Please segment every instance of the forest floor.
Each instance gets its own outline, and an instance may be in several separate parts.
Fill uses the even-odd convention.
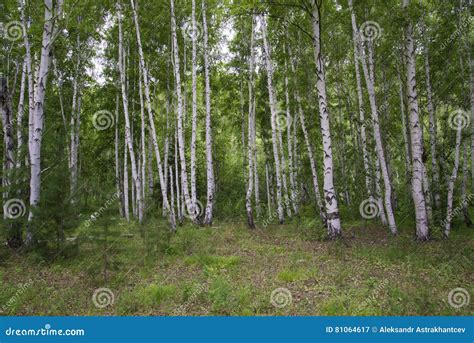
[[[365,227],[361,222],[345,226],[345,239],[337,241],[324,240],[322,232],[301,224],[271,225],[263,229],[249,230],[243,223],[218,222],[211,228],[179,227],[177,234],[169,234],[162,222],[152,221],[140,229],[133,225],[111,225],[106,232],[107,239],[86,238],[82,240],[79,248],[69,247],[68,258],[63,253],[50,260],[39,254],[14,254],[5,246],[0,248],[0,312],[5,315],[473,315],[473,302],[460,308],[449,306],[448,295],[451,290],[461,287],[473,294],[474,228],[455,228],[449,240],[414,241],[412,230],[405,229],[396,237],[392,237],[387,230],[374,226]],[[94,298],[99,307],[94,304],[93,294],[98,288],[109,288],[103,299]]]

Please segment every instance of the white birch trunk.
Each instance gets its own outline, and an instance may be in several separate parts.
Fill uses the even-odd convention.
[[[323,57],[321,51],[320,16],[320,9],[316,5],[315,0],[310,0],[313,8],[311,20],[313,33],[314,59],[316,66],[317,80],[316,84],[318,99],[320,121],[323,140],[324,162],[324,196],[326,208],[326,220],[329,237],[334,238],[341,235],[341,228],[338,205],[334,186],[333,163],[333,158],[331,142],[331,135],[329,115],[327,104],[326,86]]]
[[[23,143],[23,126],[24,104],[24,95],[26,86],[27,64],[26,57],[25,57],[22,68],[21,82],[20,89],[19,100],[17,114],[17,140],[16,163],[16,167],[17,169],[21,168],[22,162],[21,160]]]
[[[124,211],[125,217],[128,223],[130,221],[129,200],[129,192],[128,171],[128,147],[126,139],[124,139],[124,152],[123,173],[123,191],[124,207]]]
[[[372,121],[378,162],[380,167],[384,184],[384,196],[385,212],[387,217],[387,221],[392,234],[397,234],[397,229],[393,212],[391,195],[392,197],[392,189],[387,166],[384,149],[383,147],[378,114],[376,100],[374,80],[374,68],[372,56],[372,47],[369,46],[368,64],[367,62],[363,47],[361,43],[361,39],[359,31],[357,27],[355,15],[352,5],[352,0],[349,0],[349,5],[351,9],[351,19],[354,37],[356,41],[355,45],[362,65],[363,70],[369,97],[369,101],[371,109]],[[378,210],[382,213],[382,208]]]
[[[181,206],[180,181],[179,173],[178,152],[178,145],[177,130],[176,128],[175,133],[174,155],[175,164],[176,194],[176,200],[177,212],[178,220],[180,224],[183,222],[183,209]]]
[[[117,92],[116,100],[115,121],[115,145],[114,143],[115,151],[115,178],[116,188],[117,194],[120,194],[119,212],[121,217],[124,217],[124,202],[123,198],[124,194],[121,189],[121,176],[120,169],[121,167],[119,159],[119,147],[120,143],[119,136],[119,96]]]
[[[407,133],[407,126],[406,121],[405,106],[403,89],[403,85],[398,67],[397,68],[397,74],[399,85],[400,107],[400,112],[402,123],[402,130],[404,142],[405,152],[405,166],[407,181],[411,180],[411,157],[410,144],[409,139]]]
[[[126,71],[124,67],[123,45],[121,15],[122,17],[120,2],[117,2],[117,11],[119,31],[119,67],[122,95],[122,99],[125,122],[125,139],[130,157],[132,178],[135,188],[138,208],[137,210],[139,223],[142,224],[144,211],[143,200],[142,184],[140,174],[137,166],[131,133],[130,117],[129,116],[128,100],[126,90]]]
[[[406,84],[408,100],[408,105],[410,116],[410,136],[412,156],[412,194],[415,206],[416,224],[416,235],[419,240],[429,240],[429,231],[426,207],[425,199],[423,191],[423,174],[424,164],[422,159],[423,151],[423,146],[421,128],[421,124],[419,118],[419,109],[417,97],[416,82],[415,51],[412,33],[412,23],[408,22],[405,32],[406,37]],[[407,8],[410,0],[403,0],[403,7]]]
[[[139,59],[142,72],[143,82],[145,93],[145,104],[147,109],[149,122],[149,127],[152,139],[158,171],[158,173],[163,201],[163,209],[166,213],[169,209],[169,203],[167,193],[167,185],[164,180],[164,176],[156,131],[151,103],[148,74],[145,63],[142,46],[137,11],[133,0],[131,0],[131,4],[133,12],[135,26],[136,30]],[[174,216],[170,216],[169,219],[171,227],[173,230],[176,224]]]
[[[191,198],[189,192],[185,150],[183,123],[183,102],[181,90],[180,64],[176,28],[176,23],[174,5],[174,0],[170,0],[171,10],[171,26],[174,60],[174,70],[177,101],[177,110],[178,114],[177,123],[177,131],[178,139],[179,155],[181,170],[181,180],[182,188],[186,209],[193,222],[197,222],[198,218],[195,209],[196,207]]]
[[[275,97],[275,93],[273,87],[273,68],[270,47],[267,36],[267,28],[265,15],[261,19],[262,32],[265,54],[265,63],[267,71],[267,78],[271,117],[272,137],[273,151],[275,166],[277,190],[277,206],[278,218],[281,225],[284,221],[284,216],[282,202],[282,180],[280,166],[281,168],[278,144],[278,126],[276,117],[278,112],[277,105],[277,101]]]
[[[212,144],[211,111],[211,96],[209,67],[208,46],[208,32],[206,12],[206,0],[202,0],[203,32],[203,36],[204,40],[203,45],[204,65],[205,81],[205,95],[206,117],[206,161],[207,169],[206,167],[207,181],[207,200],[204,223],[208,225],[212,225],[214,204],[215,186],[214,171],[212,151]]]
[[[458,170],[459,164],[460,148],[462,137],[462,127],[460,124],[456,131],[456,140],[455,151],[454,164],[451,176],[449,180],[448,186],[447,203],[447,207],[444,232],[445,239],[449,237],[451,227],[451,223],[453,215],[452,206],[453,208],[453,202],[454,188],[457,177]]]
[[[37,78],[35,83],[36,89],[34,96],[34,109],[32,114],[30,130],[31,130],[31,142],[29,151],[30,155],[30,210],[28,218],[30,222],[33,220],[33,212],[40,200],[41,186],[41,152],[44,124],[44,101],[46,92],[47,80],[51,56],[51,50],[54,18],[52,13],[53,5],[52,0],[44,0],[44,17],[43,34],[41,47],[41,56]],[[26,244],[30,245],[35,241],[33,229],[29,224],[26,239]],[[59,9],[58,16],[61,10]],[[62,2],[58,4],[61,6]]]
[[[146,187],[144,187],[145,182],[146,178],[146,144],[145,146],[146,136],[145,132],[146,128],[146,123],[144,109],[144,104],[142,86],[142,70],[140,66],[139,71],[139,82],[138,86],[139,90],[140,108],[141,131],[140,134],[141,156],[141,160],[140,158],[141,163],[140,167],[141,173],[141,179],[143,183],[142,192],[142,196],[144,200],[146,196],[145,191]],[[165,183],[166,185],[166,180]]]
[[[192,126],[191,131],[190,154],[191,198],[193,204],[196,204],[197,199],[196,188],[196,145],[197,123],[197,81],[196,68],[197,60],[196,62],[197,48],[197,31],[195,14],[196,10],[195,0],[192,0],[192,12],[191,16],[192,26],[192,33],[191,37],[192,41],[192,106]]]
[[[254,80],[254,40],[255,14],[252,15],[251,33],[249,57],[249,69],[248,92],[249,99],[248,100],[249,105],[248,114],[248,137],[247,152],[248,164],[247,181],[246,202],[247,222],[248,228],[255,228],[252,204],[252,195],[255,184],[253,179],[254,175],[255,149],[254,145],[253,132],[255,123],[254,118],[255,113],[253,108],[254,104],[253,98]],[[245,150],[244,131],[244,125],[242,122],[242,141]],[[243,101],[241,101],[242,105],[243,107]],[[241,97],[243,96],[241,91]]]
[[[305,117],[301,102],[300,96],[296,85],[294,83],[293,87],[298,109],[299,116],[306,146],[312,175],[313,190],[315,194],[316,204],[317,210],[323,223],[325,222],[325,216],[324,207],[322,202],[321,195],[318,178],[317,171],[316,163],[314,157],[313,149],[307,128],[306,129]],[[288,45],[288,50],[291,68],[294,80],[296,80],[296,68],[290,45]]]
[[[272,216],[271,196],[270,191],[270,187],[269,172],[268,163],[266,163],[265,166],[266,184],[267,198],[268,214],[270,219]]]

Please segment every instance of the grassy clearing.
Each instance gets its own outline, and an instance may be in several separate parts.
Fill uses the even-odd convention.
[[[354,223],[346,228],[346,238],[342,241],[325,241],[321,230],[296,223],[250,231],[242,223],[218,223],[212,228],[180,227],[176,234],[169,234],[163,222],[153,222],[140,229],[133,225],[113,225],[108,228],[107,239],[97,243],[93,237],[81,241],[79,250],[71,245],[68,258],[56,258],[52,261],[38,255],[13,255],[4,246],[0,250],[0,309],[7,315],[473,315],[473,304],[457,309],[450,306],[447,299],[449,291],[457,287],[463,287],[473,294],[473,248],[474,230],[466,228],[456,229],[449,241],[435,240],[425,243],[415,242],[407,229],[397,237],[391,237],[386,230]],[[102,287],[110,288],[114,296],[114,303],[104,308],[97,308],[92,301],[93,291]],[[291,293],[292,303],[280,308],[273,305],[270,298],[273,290],[286,287]]]

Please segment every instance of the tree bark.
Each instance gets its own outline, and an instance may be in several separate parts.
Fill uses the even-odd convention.
[[[423,154],[423,146],[421,130],[421,126],[419,118],[419,109],[417,97],[416,82],[416,76],[414,43],[412,35],[413,30],[411,21],[409,19],[405,29],[406,47],[406,84],[408,100],[408,105],[410,116],[410,134],[412,157],[412,194],[415,206],[416,224],[416,235],[419,240],[429,240],[429,231],[425,198],[423,191],[423,175],[424,163],[422,158]],[[409,4],[409,0],[403,0],[403,8],[407,8]]]
[[[30,223],[33,219],[33,215],[34,209],[39,205],[41,190],[41,152],[44,123],[44,104],[51,54],[53,26],[56,17],[60,16],[62,9],[62,1],[58,2],[57,13],[53,16],[53,0],[44,0],[45,9],[44,10],[44,20],[40,63],[38,68],[38,72],[35,84],[34,105],[34,109],[32,114],[30,130],[31,137],[29,149],[30,157],[30,210],[28,218]],[[33,244],[35,240],[33,229],[29,224],[26,239],[26,244],[29,245]]]
[[[311,20],[313,33],[314,59],[316,66],[317,81],[316,86],[317,90],[321,131],[323,139],[324,163],[324,196],[326,208],[326,220],[329,237],[334,238],[341,235],[341,227],[338,204],[334,186],[333,159],[331,140],[331,133],[329,115],[327,104],[326,85],[323,57],[321,51],[321,38],[320,7],[316,6],[315,0],[310,0],[313,8]]]
[[[128,147],[128,152],[130,156],[132,178],[135,188],[138,207],[137,211],[139,223],[142,224],[144,211],[143,200],[142,184],[139,169],[138,171],[136,160],[131,133],[131,127],[129,114],[128,101],[126,90],[126,71],[124,67],[123,38],[122,39],[121,7],[120,2],[117,2],[117,11],[119,31],[119,60],[118,64],[119,68],[122,94],[122,99],[125,122],[125,140]]]
[[[447,203],[447,207],[445,224],[444,233],[445,238],[449,237],[451,227],[451,223],[453,216],[452,208],[453,206],[453,202],[454,188],[457,177],[458,170],[459,164],[460,148],[462,137],[462,125],[458,125],[456,132],[456,140],[455,151],[454,164],[451,176],[449,180],[448,186]]]
[[[262,33],[264,45],[265,62],[267,73],[267,80],[269,97],[271,116],[272,140],[274,160],[275,162],[276,182],[277,186],[277,208],[279,223],[283,224],[284,220],[284,216],[282,202],[282,183],[281,168],[278,144],[278,139],[277,114],[278,110],[276,97],[273,86],[273,70],[270,47],[267,36],[267,28],[265,15],[261,19]]]
[[[313,189],[315,194],[316,204],[316,209],[318,212],[323,223],[326,221],[325,216],[324,207],[322,203],[317,171],[316,163],[314,157],[313,148],[308,131],[306,127],[305,117],[300,98],[299,92],[297,88],[296,79],[297,79],[295,62],[292,53],[291,47],[288,43],[288,53],[290,61],[291,70],[293,75],[293,83],[292,87],[294,90],[294,96],[296,100],[301,126],[303,133],[308,155],[312,177]]]
[[[196,17],[195,0],[192,0],[192,12],[191,16],[192,26],[192,33],[191,37],[192,43],[192,108],[192,119],[191,117],[192,125],[191,131],[190,154],[190,163],[191,191],[191,195],[192,203],[196,204],[197,199],[196,188],[196,145],[197,123],[197,77],[196,73],[197,63],[196,59],[197,51],[197,36]],[[204,17],[203,20],[204,23]]]
[[[187,169],[186,163],[185,148],[183,126],[183,102],[181,88],[180,67],[178,46],[176,28],[176,23],[174,5],[174,0],[170,0],[171,10],[171,28],[173,45],[174,63],[175,84],[176,88],[178,118],[177,119],[177,131],[178,139],[179,155],[181,170],[181,178],[182,188],[186,209],[193,222],[198,222],[195,203],[192,200],[189,193]]]
[[[255,160],[254,157],[255,153],[254,140],[254,136],[253,131],[255,127],[255,120],[254,116],[255,112],[253,108],[254,104],[253,98],[254,80],[253,76],[254,72],[254,37],[255,17],[255,13],[252,16],[251,33],[249,59],[249,67],[248,94],[249,98],[248,102],[249,106],[248,115],[248,138],[247,151],[248,163],[247,182],[246,201],[247,223],[248,227],[253,229],[255,227],[252,204],[252,199],[253,187],[255,186],[253,178],[254,176],[254,168],[253,164]]]
[[[392,189],[388,171],[384,149],[382,142],[377,106],[376,101],[375,86],[374,67],[372,55],[372,47],[369,43],[369,56],[366,58],[359,31],[357,27],[355,13],[352,4],[352,0],[349,0],[349,4],[351,11],[351,19],[354,36],[356,40],[356,47],[360,61],[361,62],[368,92],[372,118],[372,124],[374,133],[374,137],[378,162],[374,162],[379,164],[384,184],[384,196],[385,210],[379,208],[380,213],[385,212],[388,224],[393,235],[397,234],[397,229],[393,212],[392,203]]]
[[[212,225],[214,204],[215,186],[214,171],[212,151],[212,147],[213,141],[212,137],[211,116],[211,98],[210,77],[209,68],[208,45],[208,32],[206,12],[206,0],[202,0],[202,4],[203,36],[204,40],[203,44],[204,66],[205,79],[206,125],[206,161],[207,169],[206,167],[207,179],[207,200],[204,223],[208,225]]]
[[[155,126],[153,112],[151,106],[150,92],[147,68],[146,69],[145,63],[141,40],[137,11],[133,0],[131,0],[132,7],[137,37],[137,41],[140,65],[141,66],[145,95],[145,102],[148,114],[149,123],[149,127],[152,139],[158,171],[161,191],[163,199],[163,208],[164,212],[168,212],[169,208],[169,203],[167,193],[167,184],[165,183],[163,170]],[[174,216],[169,216],[170,225],[173,230],[176,225]]]

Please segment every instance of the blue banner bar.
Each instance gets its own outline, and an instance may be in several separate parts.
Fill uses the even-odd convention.
[[[123,342],[158,342],[162,343],[175,342],[289,342],[293,343],[302,342],[422,342],[461,342],[472,343],[474,339],[474,317],[0,317],[0,342]]]

